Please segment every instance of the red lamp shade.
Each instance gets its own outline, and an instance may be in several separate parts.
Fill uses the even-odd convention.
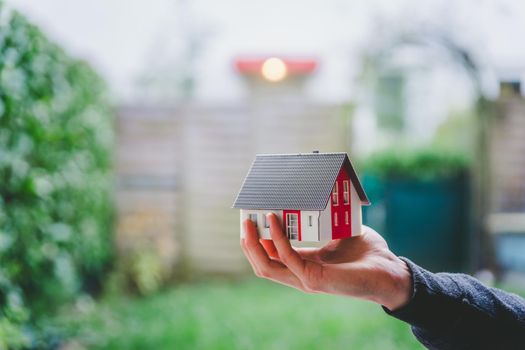
[[[318,64],[317,60],[311,59],[295,58],[291,58],[272,56],[266,57],[240,57],[235,59],[235,67],[240,74],[247,75],[257,75],[262,74],[265,64],[272,63],[277,66],[284,66],[285,73],[290,76],[297,75],[307,75],[313,72],[317,68]]]

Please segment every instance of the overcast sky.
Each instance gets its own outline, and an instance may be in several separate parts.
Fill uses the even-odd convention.
[[[208,101],[225,101],[238,99],[242,94],[242,86],[231,64],[233,57],[242,54],[272,54],[307,55],[319,58],[321,67],[312,86],[312,93],[322,99],[342,100],[352,93],[351,81],[359,69],[359,54],[366,46],[375,28],[382,23],[403,26],[408,22],[441,24],[450,27],[482,56],[486,63],[495,69],[520,70],[525,59],[525,1],[466,0],[462,1],[442,1],[386,0],[364,1],[314,0],[273,0],[257,1],[225,0],[221,1],[205,0],[180,1],[170,0],[85,0],[7,0],[8,4],[22,12],[41,27],[47,34],[73,54],[89,61],[107,78],[117,98],[127,98],[139,76],[161,64],[164,56],[167,63],[185,46],[180,32],[193,33],[203,47],[194,63],[198,80],[197,98]]]

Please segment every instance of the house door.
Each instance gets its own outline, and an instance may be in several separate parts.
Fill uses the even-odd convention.
[[[300,220],[299,211],[284,211],[285,221],[285,231],[288,238],[288,239],[293,240],[301,240],[300,224]]]

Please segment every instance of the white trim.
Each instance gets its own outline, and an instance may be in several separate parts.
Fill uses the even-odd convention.
[[[338,194],[339,190],[338,188],[338,184],[337,180],[334,184],[332,192],[332,202],[331,202],[333,206],[338,206],[339,204]]]
[[[349,180],[343,180],[343,204],[349,204],[350,202],[350,187]]]
[[[296,213],[286,213],[286,225],[285,223],[286,229],[286,234],[289,240],[296,240],[298,239],[299,225],[299,215]]]

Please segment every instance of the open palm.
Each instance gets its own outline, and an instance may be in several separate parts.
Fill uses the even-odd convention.
[[[392,310],[401,306],[409,300],[411,293],[411,286],[410,273],[405,263],[390,251],[384,239],[376,232],[370,228],[363,227],[364,232],[361,236],[345,239],[329,241],[323,248],[293,248],[283,232],[278,218],[273,214],[269,214],[270,230],[272,240],[260,240],[257,234],[257,229],[249,219],[243,223],[246,235],[246,239],[241,239],[241,245],[257,276],[265,278],[311,293],[326,293],[350,296],[373,301],[383,305]]]

